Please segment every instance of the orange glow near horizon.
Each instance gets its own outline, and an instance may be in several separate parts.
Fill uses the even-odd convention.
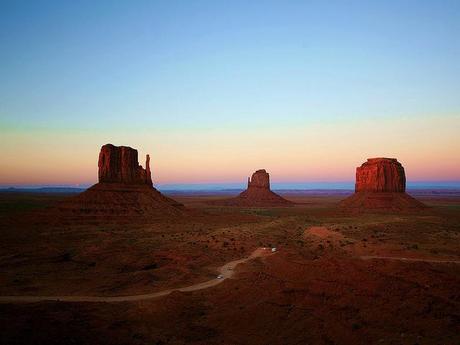
[[[457,138],[460,125],[460,116],[445,117],[407,118],[358,121],[324,124],[320,123],[294,127],[288,126],[282,128],[238,129],[193,130],[189,129],[173,130],[153,130],[131,131],[89,132],[60,132],[31,130],[2,131],[2,158],[0,164],[0,185],[47,184],[78,185],[97,182],[97,161],[99,149],[103,144],[126,145],[138,149],[140,164],[144,166],[146,153],[151,154],[151,166],[155,184],[178,183],[210,183],[245,182],[248,176],[257,169],[264,168],[270,173],[273,182],[353,181],[356,167],[363,163],[367,158],[380,156],[397,158],[404,165],[408,181],[460,181],[460,142]]]

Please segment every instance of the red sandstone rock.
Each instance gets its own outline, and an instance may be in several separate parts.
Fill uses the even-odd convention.
[[[355,192],[395,192],[404,193],[405,191],[406,178],[403,166],[395,158],[371,158],[356,169],[356,177]]]
[[[358,192],[341,201],[340,206],[343,209],[358,213],[369,212],[386,212],[415,211],[427,208],[424,204],[406,193],[394,192]]]
[[[143,169],[138,162],[138,151],[130,147],[120,146],[118,147],[111,144],[102,146],[99,156],[98,166],[99,168],[98,174],[99,178],[99,182],[106,183],[139,184],[143,184],[152,185],[151,175],[149,165],[149,157],[147,154],[146,163],[146,169]]]
[[[269,174],[263,169],[256,171],[248,181],[248,188],[237,196],[236,198],[216,201],[211,202],[211,203],[220,205],[231,206],[256,207],[287,206],[292,206],[293,203],[283,198],[270,190]]]
[[[65,216],[72,215],[80,217],[85,216],[100,216],[113,218],[117,218],[129,216],[143,216],[153,219],[179,215],[183,214],[184,209],[183,205],[172,199],[165,196],[151,186],[135,184],[103,183],[97,183],[82,193],[69,198],[58,206],[60,214]]]
[[[260,170],[257,170],[252,176],[250,180],[248,177],[248,189],[253,188],[261,188],[265,189],[270,190],[270,186],[269,175],[264,168]]]
[[[150,218],[155,217],[176,216],[182,214],[184,209],[183,205],[163,195],[153,187],[149,165],[150,159],[148,154],[146,158],[146,170],[138,164],[138,151],[132,148],[123,146],[118,147],[110,144],[102,146],[99,157],[98,166],[99,182],[81,194],[70,198],[58,205],[59,213],[65,216],[69,215],[82,216],[102,216],[107,217],[145,216]]]
[[[406,179],[403,166],[395,159],[391,158],[371,158],[356,169],[356,176],[355,193],[351,196],[341,201],[340,208],[351,210],[355,212],[378,211],[403,211],[423,209],[425,205],[412,197],[405,193],[406,183]]]

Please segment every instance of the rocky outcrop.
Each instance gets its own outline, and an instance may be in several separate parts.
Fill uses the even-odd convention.
[[[248,184],[247,188],[249,189],[256,188],[260,188],[270,190],[270,186],[269,175],[264,168],[255,172],[254,172],[251,178],[248,178]]]
[[[404,168],[395,158],[371,158],[356,169],[356,177],[355,192],[391,192],[404,193],[405,191],[406,180]]]
[[[138,162],[138,154],[137,150],[130,147],[122,146],[115,146],[111,144],[103,145],[100,151],[98,165],[98,177],[100,183],[111,183],[134,184],[143,184],[152,185],[151,174],[149,164],[149,154],[146,158],[146,168],[144,169]]]
[[[263,169],[255,171],[250,179],[248,177],[248,185],[246,190],[241,193],[235,198],[216,201],[210,203],[221,205],[230,206],[253,207],[266,207],[287,206],[291,206],[294,204],[270,190],[270,181],[269,174]]]
[[[151,173],[149,165],[150,161],[149,154],[146,158],[146,169],[139,165],[137,150],[130,147],[108,144],[101,147],[98,163],[98,172],[99,182],[84,192],[61,203],[58,208],[61,214],[78,216],[80,220],[82,216],[101,216],[115,218],[119,221],[128,216],[139,216],[160,218],[179,215],[183,213],[184,209],[183,205],[163,195],[153,187]]]
[[[417,210],[425,208],[422,203],[405,193],[406,187],[406,178],[403,166],[394,158],[370,158],[359,167],[356,168],[356,174],[355,193],[351,196],[341,201],[340,206],[343,209],[350,210],[354,212],[379,211],[402,211]]]

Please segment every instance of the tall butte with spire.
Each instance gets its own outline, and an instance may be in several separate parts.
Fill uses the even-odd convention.
[[[150,167],[150,158],[148,154],[146,156],[146,168],[144,169],[138,162],[138,152],[134,148],[123,146],[115,146],[111,144],[107,144],[101,147],[98,163],[98,175],[99,183],[116,183],[134,185],[141,185],[146,184],[152,187],[152,183]]]
[[[232,206],[252,207],[279,206],[293,206],[294,204],[275,193],[270,190],[270,178],[269,173],[267,173],[265,169],[260,169],[253,173],[251,178],[248,177],[247,189],[234,198],[217,201],[216,204]]]
[[[339,207],[360,212],[371,211],[400,211],[422,209],[425,205],[407,194],[406,191],[406,179],[404,167],[394,158],[380,158],[370,158],[359,167],[356,168],[356,174],[355,193],[341,202]]]
[[[78,215],[109,216],[154,216],[177,215],[183,213],[183,205],[163,195],[153,187],[150,166],[150,156],[146,156],[145,170],[139,163],[137,150],[126,146],[115,146],[111,144],[105,144],[100,150],[98,162],[98,183],[94,185],[84,192],[74,197],[68,199],[59,205],[59,210],[65,213],[70,213]]]

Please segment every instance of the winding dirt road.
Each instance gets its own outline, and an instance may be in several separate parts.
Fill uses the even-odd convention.
[[[409,262],[417,262],[438,263],[447,263],[460,264],[460,261],[454,260],[442,260],[432,259],[412,258],[401,257],[381,256],[360,256],[360,259],[367,260],[377,259],[388,260],[406,261]]]
[[[0,296],[0,303],[29,303],[45,301],[81,302],[105,302],[109,303],[114,302],[121,302],[138,301],[156,298],[168,295],[169,294],[174,291],[189,292],[208,288],[220,284],[226,279],[231,278],[237,265],[259,257],[267,256],[272,254],[271,248],[258,248],[248,257],[247,257],[229,262],[219,268],[219,274],[220,278],[216,278],[208,281],[180,288],[174,288],[148,294],[119,296]]]

